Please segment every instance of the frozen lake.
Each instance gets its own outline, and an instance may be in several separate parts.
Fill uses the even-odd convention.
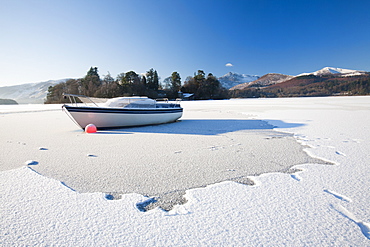
[[[363,246],[369,243],[369,227],[370,217],[368,213],[370,176],[368,171],[370,147],[369,143],[370,97],[351,97],[260,99],[240,99],[220,101],[203,101],[181,102],[185,112],[179,122],[169,124],[98,132],[94,134],[84,134],[56,105],[0,106],[0,147],[2,151],[0,158],[1,204],[2,218],[0,244],[15,243],[22,245],[89,245],[93,243],[101,245],[222,245],[342,245]]]

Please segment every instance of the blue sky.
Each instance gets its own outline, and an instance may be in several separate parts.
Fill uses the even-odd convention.
[[[138,73],[144,73],[151,68],[156,69],[162,80],[176,70],[183,79],[200,69],[220,77],[230,71],[261,76],[267,73],[280,73],[292,75],[315,71],[327,66],[370,71],[370,1],[341,1],[309,0],[305,1],[221,0],[103,0],[99,1],[89,0],[40,1],[34,0],[0,0],[0,86],[4,86],[66,78],[82,78],[91,66],[98,67],[100,76],[110,73],[114,78],[120,73],[132,70]],[[233,66],[226,66],[230,62]]]

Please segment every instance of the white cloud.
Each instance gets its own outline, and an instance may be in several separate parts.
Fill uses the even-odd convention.
[[[229,63],[225,64],[226,67],[233,67],[233,64]]]

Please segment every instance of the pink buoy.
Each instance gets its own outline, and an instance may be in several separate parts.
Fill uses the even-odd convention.
[[[93,124],[88,124],[85,128],[85,132],[88,133],[96,133],[97,131],[97,129],[95,125]]]

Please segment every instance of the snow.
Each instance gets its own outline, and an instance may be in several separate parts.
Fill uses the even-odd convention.
[[[55,105],[55,110],[35,106],[26,110],[0,110],[0,120],[2,124],[0,146],[3,151],[0,157],[0,201],[0,245],[109,246],[125,245],[136,246],[247,246],[370,246],[370,233],[369,190],[370,140],[370,96],[357,97],[297,98],[271,99],[244,99],[221,101],[195,101],[183,102],[184,114],[181,122],[166,125],[119,130],[88,135],[79,130]],[[137,193],[124,193],[119,200],[111,200],[103,191],[85,193],[56,179],[58,175],[46,176],[48,170],[59,170],[61,165],[69,168],[81,166],[90,172],[84,176],[104,175],[104,171],[114,177],[115,171],[101,169],[100,160],[115,161],[104,156],[116,156],[117,154],[107,151],[115,145],[114,140],[125,141],[121,148],[137,158],[136,168],[128,171],[132,176],[149,165],[145,152],[154,156],[150,159],[161,160],[149,150],[137,150],[134,140],[173,141],[164,145],[171,150],[163,160],[170,160],[181,154],[189,162],[197,156],[204,163],[219,153],[233,161],[226,164],[225,172],[239,171],[238,162],[247,162],[247,159],[233,160],[241,152],[246,152],[248,138],[253,138],[252,147],[261,154],[265,154],[261,144],[278,141],[274,146],[265,146],[266,151],[271,153],[284,151],[283,145],[295,147],[289,138],[294,138],[311,157],[330,162],[305,163],[297,164],[292,160],[294,168],[299,170],[294,173],[270,172],[247,177],[254,182],[254,186],[228,181],[219,182],[186,190],[186,203],[174,206],[170,212],[156,208],[143,212],[137,208],[149,199]],[[17,122],[27,118],[34,119],[33,133],[24,132],[17,128]],[[59,122],[59,125],[44,126],[42,121]],[[39,162],[31,166],[23,165],[26,160]],[[253,129],[241,126],[253,123]],[[181,130],[174,128],[179,124],[185,128]],[[110,169],[116,164],[105,163]],[[68,147],[75,145],[76,151]],[[73,178],[78,179],[82,171]],[[276,126],[273,131],[269,125]],[[193,175],[199,173],[195,168]],[[99,142],[101,147],[94,148]]]
[[[241,74],[233,72],[228,72],[228,73],[218,78],[218,79],[224,88],[229,89],[237,85],[245,83],[251,82],[260,78],[260,76],[254,75]]]
[[[316,76],[334,74],[340,74],[343,76],[351,76],[360,75],[364,73],[363,71],[354,70],[348,69],[337,68],[329,67],[324,67],[324,68],[314,72],[310,73],[303,73],[297,76],[310,75],[314,75]]]

